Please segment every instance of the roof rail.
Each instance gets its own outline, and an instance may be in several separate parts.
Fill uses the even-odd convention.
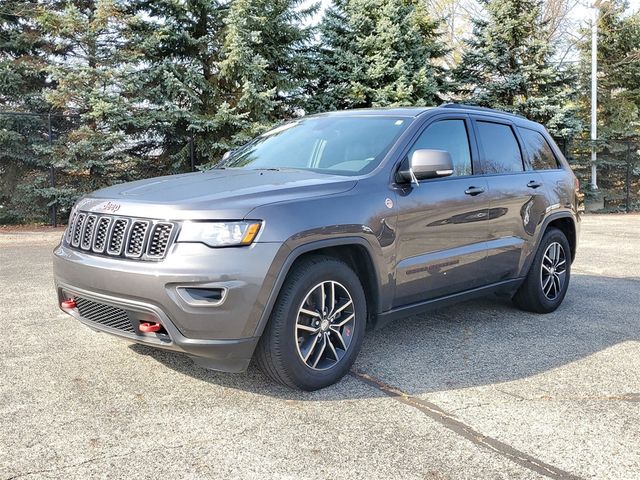
[[[441,108],[457,108],[488,112],[491,113],[496,113],[524,118],[526,118],[521,115],[516,113],[495,109],[473,105],[461,103],[446,103],[439,106]]]

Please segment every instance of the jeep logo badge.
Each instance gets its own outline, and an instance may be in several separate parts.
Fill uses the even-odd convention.
[[[100,207],[102,211],[110,212],[114,213],[118,211],[120,209],[121,205],[116,203],[108,202],[107,202]]]

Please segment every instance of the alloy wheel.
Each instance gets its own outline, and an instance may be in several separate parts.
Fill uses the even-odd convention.
[[[330,280],[318,284],[309,291],[298,310],[295,331],[297,350],[301,360],[309,367],[315,370],[327,370],[336,365],[346,354],[351,344],[356,319],[352,297],[346,288],[338,282]]]
[[[562,291],[566,280],[566,255],[564,249],[561,244],[557,242],[553,242],[545,250],[541,264],[540,280],[543,293],[547,299],[552,301],[556,300]]]

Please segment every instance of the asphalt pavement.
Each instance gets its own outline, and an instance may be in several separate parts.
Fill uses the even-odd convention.
[[[401,320],[368,335],[353,372],[337,385],[312,393],[297,392],[268,382],[254,366],[242,375],[206,371],[179,354],[158,351],[89,330],[57,309],[53,285],[50,254],[62,231],[0,232],[0,479],[77,478],[356,479],[640,479],[640,215],[585,216],[572,279],[564,305],[551,315],[521,313],[503,298],[474,301],[429,314]]]

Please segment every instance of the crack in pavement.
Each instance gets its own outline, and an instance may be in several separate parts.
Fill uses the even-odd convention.
[[[513,462],[534,472],[556,480],[583,480],[582,478],[546,463],[507,444],[491,437],[486,436],[442,409],[435,404],[410,395],[354,368],[350,372],[352,376],[369,385],[381,391],[388,396],[415,408],[448,429],[477,445],[488,449],[504,457]]]
[[[7,480],[13,480],[43,473],[52,473],[59,472],[95,462],[100,461],[118,458],[125,458],[134,455],[138,455],[157,451],[157,449],[149,449],[140,451],[136,450],[132,450],[128,452],[120,454],[109,455],[93,457],[74,464],[63,465],[53,468],[22,472],[7,478]],[[176,449],[183,448],[187,445],[177,445],[175,446],[171,446],[163,447],[163,449]]]

